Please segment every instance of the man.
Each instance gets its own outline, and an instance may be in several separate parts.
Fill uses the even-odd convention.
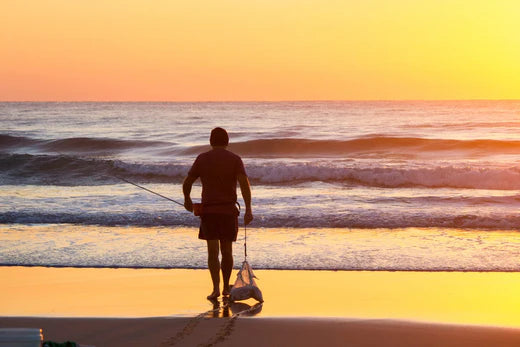
[[[200,177],[202,185],[202,210],[200,227],[198,237],[207,241],[208,257],[208,264],[213,284],[213,291],[207,298],[211,300],[220,296],[220,269],[222,270],[223,286],[223,295],[227,296],[230,292],[229,280],[233,266],[232,242],[236,241],[238,230],[238,210],[235,204],[237,200],[236,189],[236,183],[238,179],[245,205],[244,224],[248,225],[253,219],[251,204],[251,194],[250,185],[241,158],[227,150],[229,139],[227,132],[223,128],[217,127],[211,131],[210,140],[211,150],[198,156],[183,183],[184,205],[188,211],[193,212],[193,205],[190,195],[192,186],[195,180]],[[219,263],[219,247],[222,254],[222,261]]]

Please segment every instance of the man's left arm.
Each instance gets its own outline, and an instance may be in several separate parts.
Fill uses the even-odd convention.
[[[252,213],[251,198],[251,193],[250,184],[248,178],[245,174],[239,174],[238,177],[237,176],[241,191],[246,207],[246,211],[244,217],[244,221],[245,225],[248,225],[253,219],[254,218]]]

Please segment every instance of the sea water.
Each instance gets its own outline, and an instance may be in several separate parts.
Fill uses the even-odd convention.
[[[230,150],[242,156],[252,187],[255,219],[248,229],[248,249],[256,268],[306,269],[520,271],[520,252],[518,244],[520,189],[520,101],[428,101],[322,102],[123,103],[0,103],[0,265],[19,265],[196,268],[205,266],[205,244],[197,238],[198,219],[179,206],[117,179],[121,177],[182,202],[181,184],[196,156],[208,148],[209,131],[216,126],[227,128],[231,139]],[[245,233],[242,228],[234,255],[241,260],[241,242]],[[192,193],[195,201],[201,195],[198,182]]]

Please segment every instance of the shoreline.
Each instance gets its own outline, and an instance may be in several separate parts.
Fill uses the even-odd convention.
[[[302,269],[288,268],[273,268],[255,267],[255,271],[278,271],[299,272],[303,271],[314,272],[386,272],[423,273],[520,273],[518,269],[499,269],[495,270],[463,269],[437,268],[439,269],[413,269],[401,268],[391,269],[381,268],[383,269],[349,268],[345,269],[339,268],[335,269],[327,268],[306,268]],[[25,268],[76,269],[106,269],[117,270],[119,269],[138,270],[208,270],[204,267],[197,267],[155,266],[103,266],[81,265],[63,265],[59,264],[53,265],[29,264],[8,264],[0,263],[0,268],[18,267]],[[232,271],[236,271],[241,268],[235,264]]]
[[[520,273],[518,270],[510,270],[506,269],[502,270],[484,270],[432,269],[425,270],[409,269],[369,269],[359,268],[339,269],[319,268],[305,269],[283,268],[269,268],[255,267],[254,271],[276,271],[299,272],[305,271],[310,272],[351,272],[356,273],[361,272],[388,273],[476,273]],[[109,266],[98,266],[96,267],[87,265],[83,266],[51,265],[28,264],[30,265],[8,264],[0,264],[0,268],[5,267],[43,268],[72,269],[99,269],[122,270],[128,269],[131,270],[155,270],[159,271],[166,270],[190,270],[201,271],[208,270],[201,267],[194,268],[182,267],[139,267],[123,266],[119,267]],[[237,271],[239,267],[234,267],[232,271]]]

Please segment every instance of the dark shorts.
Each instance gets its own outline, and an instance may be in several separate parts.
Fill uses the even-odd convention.
[[[201,216],[201,220],[198,238],[200,239],[209,240],[236,241],[238,232],[238,217],[234,215],[222,214],[206,214]]]

